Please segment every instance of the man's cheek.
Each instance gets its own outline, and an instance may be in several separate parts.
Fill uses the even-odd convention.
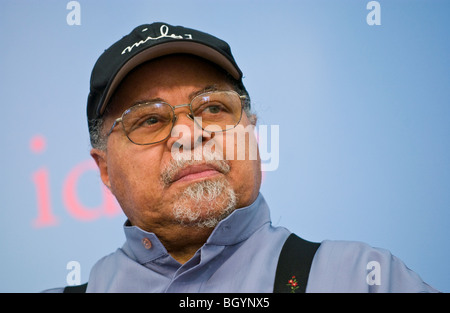
[[[225,156],[227,160],[248,160],[252,161],[258,159],[258,143],[255,134],[255,126],[251,124],[244,126],[240,124],[231,130],[230,130],[225,133],[224,142],[224,146]]]

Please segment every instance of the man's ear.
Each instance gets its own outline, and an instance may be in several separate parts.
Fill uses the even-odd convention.
[[[257,118],[258,119],[256,114],[251,114],[249,117],[249,119],[250,123],[254,126],[256,126],[257,122]]]
[[[105,186],[109,189],[111,189],[111,186],[109,178],[107,160],[106,152],[102,150],[93,148],[92,150],[91,148],[90,154],[95,161],[98,167],[100,172],[100,176]]]

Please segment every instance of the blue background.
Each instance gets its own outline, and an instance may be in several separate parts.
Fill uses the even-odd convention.
[[[432,286],[444,292],[450,292],[450,251],[448,222],[450,217],[450,86],[449,1],[381,1],[381,25],[369,26],[366,21],[368,0],[329,1],[273,1],[239,0],[141,1],[81,0],[81,25],[67,25],[66,18],[71,11],[65,7],[69,1],[57,0],[35,1],[1,0],[0,6],[0,97],[2,105],[1,134],[0,245],[1,249],[0,292],[33,292],[66,285],[67,263],[73,260],[81,264],[82,282],[87,281],[90,269],[96,260],[122,246],[124,215],[104,216],[87,223],[70,215],[64,205],[62,189],[67,175],[79,164],[89,159],[89,142],[85,112],[91,69],[102,51],[138,25],[158,21],[200,29],[216,35],[229,43],[245,76],[244,80],[261,124],[280,126],[278,170],[265,173],[262,191],[271,208],[272,221],[310,240],[338,239],[364,241],[374,246],[388,249]],[[33,222],[37,217],[37,197],[33,174],[44,167],[49,173],[51,210],[60,223],[47,227],[35,227]],[[77,196],[85,206],[95,207],[101,204],[99,176],[95,171],[86,171],[77,184]],[[37,134],[46,138],[46,147],[40,154],[30,150],[30,142]]]

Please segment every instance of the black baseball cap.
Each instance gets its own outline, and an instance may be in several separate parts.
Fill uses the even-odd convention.
[[[191,54],[205,59],[216,64],[227,72],[242,86],[242,73],[235,61],[229,45],[224,41],[209,34],[196,30],[179,26],[173,26],[166,23],[157,22],[136,27],[132,32],[115,43],[100,56],[93,69],[90,82],[90,91],[87,103],[87,112],[88,124],[90,131],[94,124],[94,120],[100,118],[104,113],[109,101],[115,90],[128,73],[139,65],[156,58],[172,54]]]

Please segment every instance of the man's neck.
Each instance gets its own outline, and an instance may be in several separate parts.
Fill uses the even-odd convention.
[[[152,230],[164,246],[168,252],[175,260],[181,264],[185,263],[193,257],[196,252],[205,244],[214,229],[214,228],[181,225],[174,225],[170,228],[152,229]]]

